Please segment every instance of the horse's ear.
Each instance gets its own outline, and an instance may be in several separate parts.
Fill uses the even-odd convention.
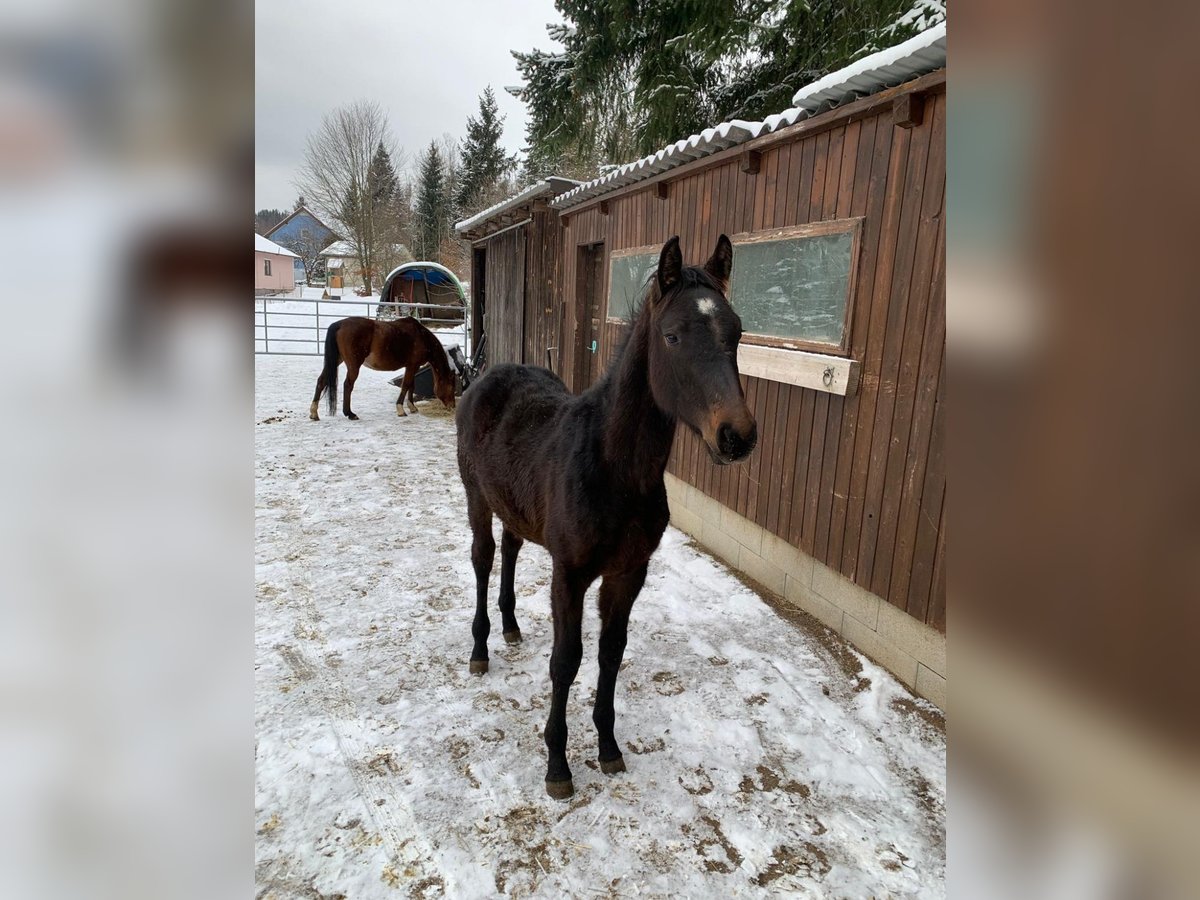
[[[705,265],[705,269],[720,285],[723,293],[728,293],[728,287],[732,266],[733,249],[729,239],[725,234],[721,234],[712,255]]]
[[[657,272],[657,278],[660,296],[665,296],[681,279],[683,264],[678,236],[673,236],[664,246],[661,252]]]

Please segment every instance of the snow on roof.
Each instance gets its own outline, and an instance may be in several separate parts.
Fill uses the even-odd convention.
[[[759,121],[732,120],[708,129],[666,147],[656,153],[614,169],[555,197],[551,205],[560,210],[577,205],[600,194],[649,178],[659,173],[794,124],[854,98],[868,95],[946,66],[946,25],[942,22],[897,45],[867,56],[798,90],[792,97],[793,107]]]
[[[321,251],[318,255],[324,257],[334,257],[357,258],[357,250],[352,242],[345,240],[340,240],[332,243]],[[393,248],[396,253],[408,254],[409,252],[406,246],[402,244],[396,244]]]
[[[865,57],[798,90],[792,97],[792,105],[813,112],[825,103],[840,104],[849,96],[866,96],[946,65],[946,25],[943,21],[906,41]]]
[[[254,248],[256,252],[260,252],[284,256],[295,257],[298,255],[279,245],[256,232],[254,236],[255,240]]]
[[[580,183],[575,180],[553,176],[534,183],[518,193],[455,224],[455,231],[460,235],[478,225],[504,212],[545,194],[555,194],[570,186],[574,186]]]
[[[349,241],[340,240],[332,243],[320,252],[319,256],[342,257],[352,257],[357,254],[353,246]]]

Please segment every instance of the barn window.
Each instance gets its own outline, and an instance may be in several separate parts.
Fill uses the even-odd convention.
[[[271,276],[271,259],[264,259],[264,276]]]
[[[650,274],[656,269],[661,247],[642,247],[612,252],[611,256],[607,316],[609,320],[626,323],[630,322],[643,297]]]
[[[785,348],[813,349],[828,353],[845,353],[848,348],[851,300],[862,219],[846,219],[736,236],[729,298],[742,320],[745,342]]]

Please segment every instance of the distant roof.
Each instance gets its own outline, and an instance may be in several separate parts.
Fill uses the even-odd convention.
[[[580,183],[576,180],[552,176],[543,180],[533,183],[518,193],[459,222],[455,226],[456,232],[461,235],[489,220],[526,204],[533,200],[543,196],[552,196],[569,190]]]
[[[944,67],[946,63],[946,26],[944,20],[904,42],[869,55],[798,90],[792,97],[793,108],[756,122],[737,120],[723,123],[670,145],[651,155],[619,167],[554,197],[551,205],[560,210],[570,208],[611,190],[649,178],[659,173],[789,126],[859,97],[867,96]]]
[[[324,257],[334,257],[357,258],[357,252],[352,242],[344,240],[340,240],[334,242],[322,250],[318,255]],[[402,244],[395,244],[393,250],[398,253],[411,255],[406,246]]]
[[[286,224],[293,218],[301,213],[305,213],[313,219],[323,228],[332,234],[336,233],[327,226],[310,210],[304,206],[300,206],[266,231],[268,237]]]
[[[277,244],[256,232],[254,233],[255,241],[254,248],[256,252],[260,252],[291,257],[296,257],[295,253]]]

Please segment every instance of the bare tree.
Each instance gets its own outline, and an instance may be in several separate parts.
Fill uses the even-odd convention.
[[[373,159],[379,147],[386,147],[394,158],[401,156],[393,147],[385,114],[379,104],[360,101],[336,109],[323,118],[320,128],[308,137],[304,161],[295,182],[311,208],[336,225],[353,247],[363,274],[364,286],[369,292],[380,267],[387,263],[398,235],[399,223],[392,205],[375,203],[371,172]]]
[[[295,236],[278,238],[276,242],[297,254],[303,262],[306,280],[311,280],[317,277],[317,270],[320,263],[320,254],[327,244],[327,234],[324,230],[318,231],[308,228],[301,228]]]

